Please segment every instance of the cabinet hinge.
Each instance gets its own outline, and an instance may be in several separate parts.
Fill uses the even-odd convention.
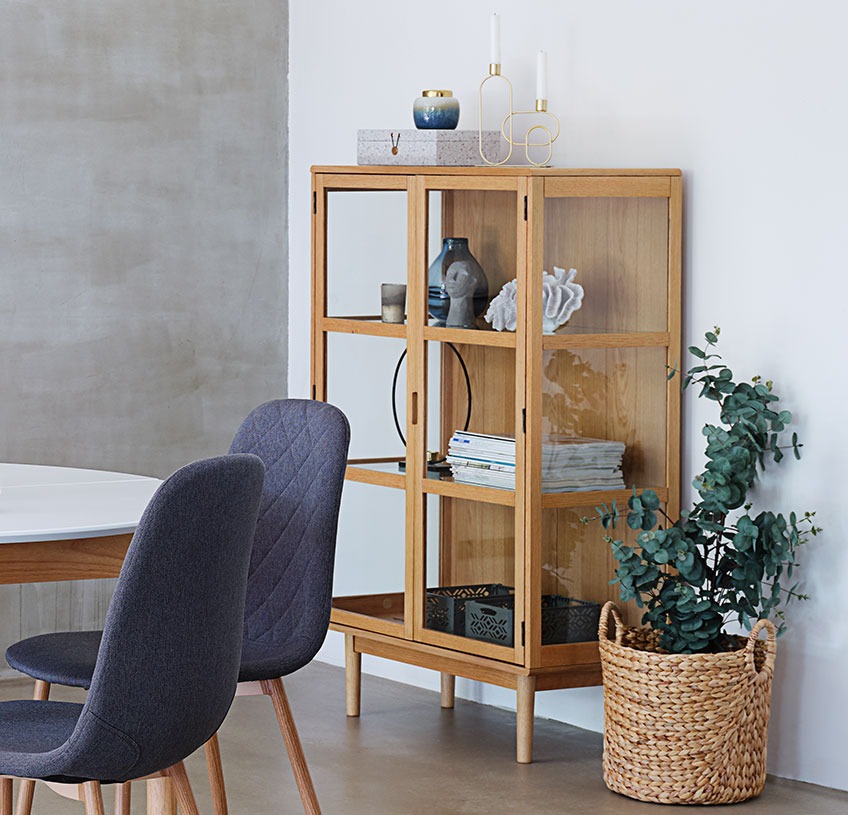
[[[523,620],[521,623],[521,643],[522,647],[525,646],[525,623]]]
[[[317,191],[313,191],[313,214],[317,214]]]
[[[524,195],[524,217],[525,223],[528,219],[528,196]]]
[[[522,432],[526,434],[526,408],[522,408]]]

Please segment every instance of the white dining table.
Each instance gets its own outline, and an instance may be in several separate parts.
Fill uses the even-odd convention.
[[[143,512],[161,481],[153,477],[107,471],[39,465],[0,463],[0,584],[7,584],[115,577],[119,574],[129,543]],[[147,781],[147,815],[173,815],[177,812],[174,791],[168,779],[158,778]]]
[[[130,539],[146,506],[161,481],[147,476],[87,469],[24,464],[0,463],[0,583],[4,584],[111,577],[118,575]]]

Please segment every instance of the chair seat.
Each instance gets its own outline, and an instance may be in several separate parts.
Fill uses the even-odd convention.
[[[82,704],[64,702],[23,700],[0,703],[0,769],[4,774],[31,777],[37,762],[39,771],[38,777],[66,780],[65,776],[53,776],[49,753],[64,745],[74,730],[83,708]],[[88,779],[73,779],[74,782]]]
[[[103,631],[75,631],[45,634],[24,639],[8,647],[5,658],[11,667],[33,678],[54,684],[89,689]],[[239,681],[244,682],[271,679],[287,675],[303,667],[302,660],[285,660],[285,651],[280,646],[244,641]],[[289,649],[297,654],[300,649]]]
[[[5,658],[11,667],[31,677],[53,684],[58,684],[89,689],[102,636],[102,630],[51,633],[27,638],[8,647]]]

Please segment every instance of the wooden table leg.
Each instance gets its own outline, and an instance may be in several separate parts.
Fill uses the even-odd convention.
[[[532,758],[535,690],[536,681],[535,676],[519,676],[517,686],[516,735],[516,759],[518,763],[532,763]]]
[[[356,717],[360,716],[361,692],[361,653],[355,652],[355,640],[353,634],[345,634],[345,666],[346,688],[346,712],[348,717]]]

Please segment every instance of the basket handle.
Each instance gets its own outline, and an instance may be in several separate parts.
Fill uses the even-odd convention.
[[[616,644],[621,645],[623,636],[623,622],[620,612],[612,601],[607,601],[602,608],[599,620],[599,640],[605,640],[608,636],[608,619],[611,612],[615,622],[615,640]]]
[[[747,670],[757,676],[758,681],[764,681],[772,676],[776,654],[776,630],[774,625],[770,620],[760,619],[753,627],[749,635],[745,648],[745,662]],[[755,646],[759,634],[764,628],[767,632],[765,661],[760,671],[757,671],[754,660]]]

